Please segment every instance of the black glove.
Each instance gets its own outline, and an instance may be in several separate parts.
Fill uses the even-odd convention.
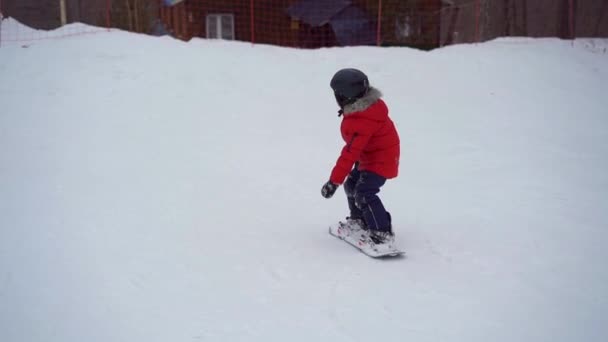
[[[339,186],[340,185],[335,184],[330,181],[329,181],[325,183],[322,188],[321,191],[322,196],[326,198],[331,198],[334,194]]]

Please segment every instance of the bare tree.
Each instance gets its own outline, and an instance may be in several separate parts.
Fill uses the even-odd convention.
[[[129,31],[133,31],[133,14],[131,8],[131,4],[130,0],[124,0],[126,1],[125,6],[126,4],[127,22]]]
[[[598,20],[595,26],[594,33],[595,34],[593,35],[600,36],[600,26],[603,21],[604,16],[605,16],[608,11],[608,1],[604,1],[602,5],[602,7],[599,13],[600,13]]]
[[[484,41],[490,37],[492,33],[488,31],[490,31],[491,18],[490,11],[491,5],[489,0],[480,0],[480,30],[479,37],[480,41]]]
[[[140,24],[140,18],[142,14],[139,8],[140,8],[139,4],[139,0],[133,0],[134,12],[133,19],[134,17],[134,24],[136,32],[137,32],[141,33],[142,31]]]

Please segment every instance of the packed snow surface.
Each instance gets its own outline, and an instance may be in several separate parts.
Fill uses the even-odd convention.
[[[406,48],[367,47],[300,50],[232,42],[195,40],[187,42],[116,31],[23,44],[3,44],[0,50],[0,340],[8,342],[209,341],[484,341],[606,341],[608,324],[608,40],[502,39],[475,45],[460,45],[424,52]],[[393,218],[397,241],[408,254],[405,258],[375,261],[328,234],[328,226],[349,215],[342,189],[329,201],[319,195],[342,147],[335,101],[328,84],[333,73],[342,67],[359,67],[383,93],[402,140],[400,176],[387,182],[380,195]],[[16,22],[4,20],[2,33]]]

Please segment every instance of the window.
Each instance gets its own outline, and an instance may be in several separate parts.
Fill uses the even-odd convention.
[[[234,40],[234,15],[230,14],[208,14],[206,20],[206,30],[207,34],[206,37],[212,39],[219,39]]]

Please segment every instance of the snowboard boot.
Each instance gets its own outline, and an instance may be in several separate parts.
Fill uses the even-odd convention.
[[[368,240],[369,231],[363,219],[353,219],[347,216],[345,221],[339,221],[338,225],[337,234],[339,236],[351,236],[356,237],[363,240]]]
[[[391,245],[395,242],[394,235],[391,228],[391,230],[385,231],[371,230],[369,236],[371,240],[374,244],[384,244]]]
[[[392,227],[392,218],[389,212],[387,213],[389,224],[388,230],[370,230],[370,239],[376,244],[385,244],[392,245],[394,242],[394,235]]]
[[[360,230],[367,230],[367,226],[364,221],[363,219],[353,219],[347,216],[345,221],[340,221],[340,225],[349,229],[353,231]]]

